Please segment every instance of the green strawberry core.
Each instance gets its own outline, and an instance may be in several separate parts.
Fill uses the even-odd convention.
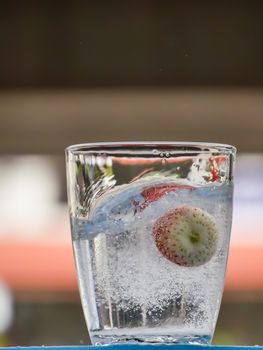
[[[198,232],[192,231],[190,237],[191,244],[192,243],[194,244],[199,242],[200,240],[200,234]]]

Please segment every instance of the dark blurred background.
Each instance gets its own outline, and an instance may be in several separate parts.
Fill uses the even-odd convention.
[[[263,282],[262,235],[263,185],[263,140],[263,1],[131,1],[1,1],[0,9],[0,278],[3,282],[3,296],[0,300],[0,345],[24,345],[85,344],[89,342],[79,300],[72,254],[66,204],[64,149],[69,144],[98,141],[136,140],[207,141],[234,144],[239,151],[233,232],[227,281],[214,344],[262,344]]]
[[[2,3],[1,14],[1,88],[44,88],[145,87],[185,87],[200,86],[204,87],[219,86],[261,86],[263,82],[263,72],[262,68],[263,54],[262,46],[263,26],[262,21],[263,5],[262,1],[222,1],[218,2],[200,1],[134,1],[130,2],[116,1],[35,1],[15,1]]]

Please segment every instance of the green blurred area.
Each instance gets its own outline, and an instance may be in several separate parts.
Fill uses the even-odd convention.
[[[7,334],[1,336],[0,341],[0,346],[6,346],[61,345],[79,345],[90,344],[90,342],[81,306],[77,294],[73,300],[61,301],[25,301],[16,302],[15,307],[15,312],[16,316],[13,325]],[[213,340],[213,345],[263,345],[262,323],[263,303],[252,299],[247,302],[223,300],[216,329]]]

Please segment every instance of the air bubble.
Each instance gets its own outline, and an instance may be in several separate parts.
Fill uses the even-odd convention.
[[[159,155],[159,151],[156,149],[155,148],[152,152],[153,155]]]

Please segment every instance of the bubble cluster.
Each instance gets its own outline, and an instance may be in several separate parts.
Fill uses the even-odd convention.
[[[97,222],[93,220],[93,227],[100,226],[96,234],[90,235],[88,231],[83,233],[83,224],[81,239],[76,239],[74,243],[77,266],[82,267],[78,269],[80,284],[85,305],[89,305],[86,310],[88,317],[102,319],[105,326],[110,327],[176,327],[180,328],[186,327],[211,329],[216,319],[217,306],[220,301],[222,292],[228,246],[231,217],[231,204],[232,188],[226,185],[218,187],[209,186],[197,187],[192,190],[184,187],[167,193],[156,201],[151,202],[143,211],[135,212],[130,209],[112,213],[106,212],[109,208],[109,202],[97,203],[96,208],[104,208],[103,216],[97,216]],[[170,210],[182,205],[189,205],[203,209],[212,215],[217,225],[219,234],[217,249],[210,261],[200,266],[194,267],[179,266],[165,258],[158,249],[153,235],[153,227],[157,219]],[[136,184],[130,184],[131,190],[123,202],[124,187],[111,198],[113,207],[119,203],[129,203],[128,196],[140,195],[135,190]],[[92,308],[87,300],[93,295],[97,305]],[[96,209],[93,210],[93,219],[96,218]],[[77,229],[77,225],[73,225],[73,231]]]

